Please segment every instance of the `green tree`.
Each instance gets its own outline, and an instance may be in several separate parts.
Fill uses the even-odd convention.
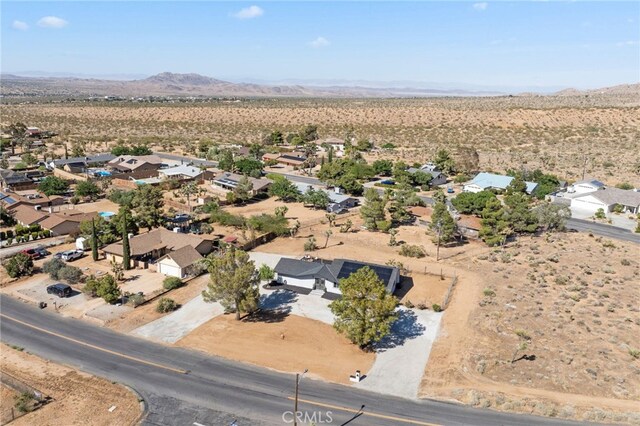
[[[9,277],[14,278],[30,275],[33,271],[34,266],[33,261],[31,257],[27,255],[22,253],[18,253],[7,260],[3,265]]]
[[[109,200],[121,206],[131,208],[135,194],[134,190],[129,191],[116,189],[112,189],[108,196]]]
[[[178,190],[180,194],[185,196],[187,200],[187,205],[190,210],[191,204],[191,197],[195,195],[200,195],[205,191],[201,188],[200,188],[196,182],[189,182],[182,185],[179,190]]]
[[[44,263],[42,269],[45,273],[49,275],[51,279],[57,280],[59,277],[58,275],[60,270],[66,266],[66,263],[60,259],[56,258],[52,258],[52,259]]]
[[[121,290],[114,276],[107,274],[98,279],[98,285],[96,291],[96,295],[104,299],[106,303],[111,304],[115,303],[122,296]]]
[[[370,151],[373,147],[373,143],[371,142],[367,139],[359,139],[355,147],[359,151]]]
[[[4,227],[8,227],[12,226],[16,224],[16,220],[15,220],[13,211],[7,210],[5,206],[4,205],[0,205],[0,224]]]
[[[230,149],[226,149],[219,152],[218,157],[218,167],[223,170],[228,172],[234,170],[234,161],[233,154]]]
[[[490,200],[486,205],[482,212],[481,229],[479,235],[486,244],[490,246],[494,246],[503,242],[508,235],[504,234],[509,230],[509,225],[505,217],[505,211],[500,201],[496,198]]]
[[[242,158],[235,161],[234,164],[234,171],[237,173],[251,176],[257,178],[261,176],[263,169],[263,163],[258,160],[250,158]]]
[[[97,233],[95,225],[95,221],[96,220],[92,219],[91,224],[91,241],[90,241],[92,253],[92,258],[94,262],[98,260],[98,240]]]
[[[441,149],[436,153],[436,157],[434,162],[438,168],[441,172],[447,175],[451,175],[455,170],[455,163],[449,152],[445,149]]]
[[[431,219],[430,228],[434,235],[434,241],[437,241],[438,246],[442,243],[447,243],[455,239],[456,225],[454,218],[451,216],[444,203],[437,202],[434,207]]]
[[[239,180],[236,187],[234,188],[233,193],[238,201],[242,203],[246,203],[250,199],[252,198],[253,184],[245,174]]]
[[[122,209],[123,217],[122,241],[123,261],[122,263],[125,270],[129,270],[131,266],[130,263],[130,251],[129,236],[127,226],[127,215],[126,210]]]
[[[360,214],[367,229],[373,231],[378,230],[378,223],[385,221],[386,216],[385,213],[386,200],[382,198],[376,189],[372,188],[368,188],[364,194],[364,202],[360,210]]]
[[[266,176],[274,182],[269,186],[268,193],[270,196],[274,196],[283,201],[288,202],[298,201],[302,195],[295,184],[291,181],[285,177],[281,175],[269,174],[271,175]]]
[[[65,180],[56,176],[47,176],[40,182],[38,186],[38,190],[48,196],[54,195],[58,195],[63,194],[67,192],[69,188],[69,183]]]
[[[519,193],[522,194],[526,193],[527,186],[520,174],[517,174],[511,182],[506,189],[506,196],[511,195]]]
[[[550,203],[546,203],[534,209],[538,217],[538,223],[545,231],[549,232],[554,230],[559,231],[563,231],[566,227],[566,222],[571,216],[571,212],[568,206]]]
[[[164,201],[162,190],[152,185],[141,185],[136,189],[131,203],[136,219],[140,226],[150,229],[159,227],[163,225],[164,221],[163,213]]]
[[[342,295],[341,299],[333,301],[329,306],[336,318],[334,324],[335,329],[339,332],[345,334],[353,343],[358,345],[362,348],[370,348],[372,344],[379,341],[390,333],[392,325],[398,317],[395,310],[398,303],[397,299],[387,292],[383,282],[371,268],[365,267],[358,270],[347,277],[340,280],[339,285]]]
[[[317,126],[315,125],[307,125],[303,130],[302,134],[302,138],[304,142],[309,142],[314,141],[318,139],[318,135]]]
[[[73,143],[72,145],[71,154],[72,157],[83,157],[85,156],[85,152],[84,148],[81,144],[77,143]]]
[[[380,176],[391,176],[393,169],[393,163],[391,160],[387,160],[381,159],[382,160],[377,160],[372,163],[372,167],[376,174]]]
[[[90,181],[81,181],[76,184],[75,191],[75,195],[79,197],[91,197],[92,199],[96,199],[98,195],[99,195],[101,191],[99,187],[94,183]]]
[[[269,281],[273,280],[275,276],[275,272],[274,269],[265,264],[262,264],[259,269],[258,271],[259,279],[262,281]]]
[[[232,248],[223,251],[210,256],[207,260],[210,279],[207,289],[202,292],[203,299],[207,302],[220,302],[225,309],[229,311],[235,310],[236,320],[240,319],[241,312],[253,313],[258,308],[259,296],[259,277],[255,265],[246,252]]]
[[[330,202],[329,195],[325,191],[321,190],[316,190],[309,186],[309,189],[303,194],[302,198],[303,204],[313,206],[314,209],[326,209]]]
[[[496,198],[495,194],[489,191],[481,191],[477,193],[467,192],[461,193],[451,200],[452,203],[458,212],[465,214],[473,214],[479,217],[489,201]]]
[[[531,233],[536,231],[538,227],[538,218],[535,213],[530,207],[530,198],[522,192],[514,192],[505,196],[506,212],[506,219],[511,229],[517,233]]]

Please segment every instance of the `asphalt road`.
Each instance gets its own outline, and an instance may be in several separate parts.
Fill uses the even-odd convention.
[[[3,342],[19,346],[32,353],[132,387],[142,395],[148,406],[147,425],[224,425],[236,420],[238,425],[276,425],[291,424],[289,412],[293,410],[294,376],[230,361],[193,351],[161,345],[67,318],[2,295],[0,299],[0,335]],[[503,413],[428,400],[409,400],[377,394],[339,385],[303,378],[300,383],[299,410],[310,419],[314,416],[316,424],[383,425],[431,425],[435,424],[458,425],[544,425],[578,424],[555,419]]]

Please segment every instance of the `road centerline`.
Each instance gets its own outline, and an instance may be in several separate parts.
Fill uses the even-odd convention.
[[[51,331],[45,329],[26,322],[12,317],[5,314],[0,313],[0,317],[8,320],[13,321],[35,330],[75,343],[86,347],[113,355],[140,363],[174,372],[180,374],[187,374],[188,370],[179,369],[167,366],[162,364],[136,357],[95,345],[79,340]]]

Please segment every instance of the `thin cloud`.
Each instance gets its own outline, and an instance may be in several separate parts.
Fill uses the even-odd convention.
[[[487,9],[488,7],[488,3],[486,2],[479,2],[473,4],[473,8],[478,11],[483,11]]]
[[[636,40],[627,40],[629,41],[619,42],[615,44],[620,47],[625,46],[635,46],[640,45],[640,41]]]
[[[236,13],[232,15],[236,18],[241,19],[251,19],[259,17],[264,14],[264,10],[258,6],[254,5],[242,9]]]
[[[65,27],[68,25],[68,21],[58,17],[54,16],[47,16],[40,19],[37,23],[38,26],[46,28],[52,28],[57,29]]]
[[[29,29],[29,25],[26,23],[22,21],[16,20],[14,20],[11,27],[17,30],[25,31]]]
[[[329,46],[330,44],[329,40],[321,36],[319,36],[314,40],[309,43],[310,46],[314,48],[321,48]]]

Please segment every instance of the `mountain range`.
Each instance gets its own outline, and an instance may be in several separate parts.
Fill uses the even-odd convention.
[[[512,94],[508,92],[495,90],[483,90],[479,88],[456,88],[451,84],[444,85],[445,88],[430,88],[421,83],[418,87],[411,87],[409,82],[392,87],[371,87],[375,85],[349,85],[344,82],[337,84],[324,86],[297,84],[277,84],[236,83],[192,73],[184,74],[165,72],[145,78],[124,80],[72,77],[49,77],[45,76],[31,77],[9,74],[0,74],[0,93],[5,96],[153,96],[208,97],[305,97],[350,98],[421,97],[444,96],[490,96]],[[556,93],[559,95],[574,95],[590,93],[640,93],[640,84],[629,84],[611,88],[583,91],[568,88]]]

